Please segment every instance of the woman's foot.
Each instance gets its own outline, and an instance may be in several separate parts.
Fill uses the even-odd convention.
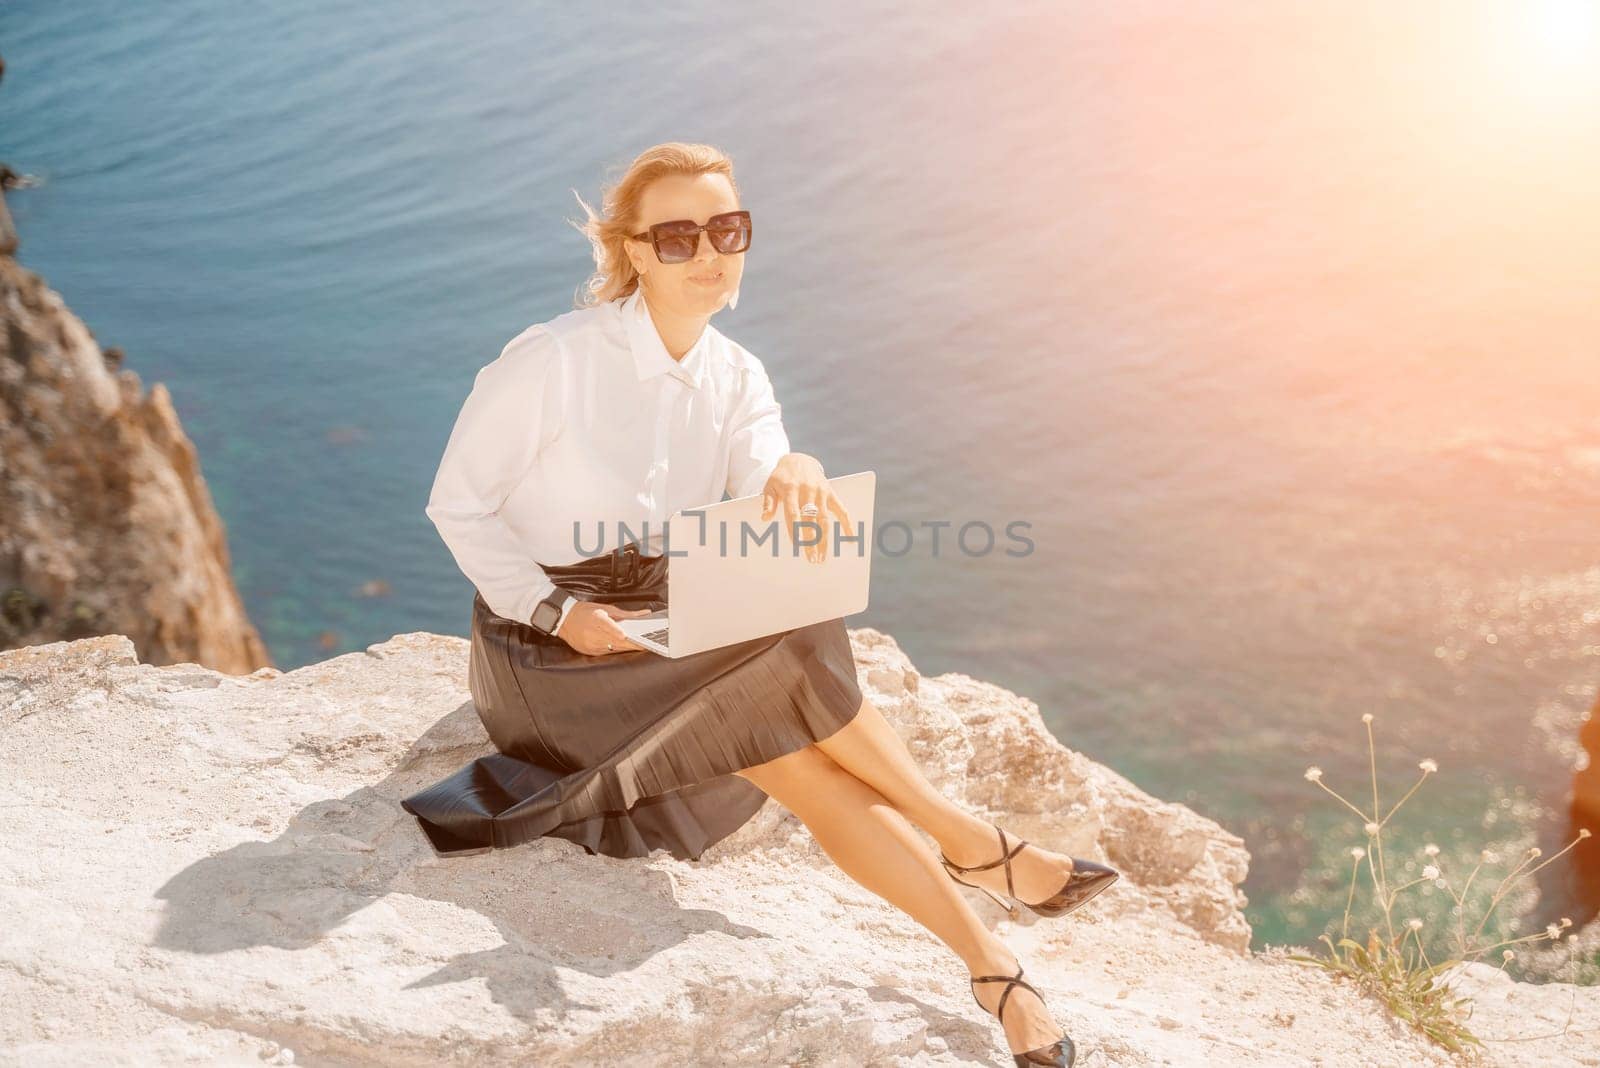
[[[1049,1046],[1063,1036],[1065,1030],[1057,1024],[1040,996],[1021,985],[1010,985],[1010,994],[1005,998],[1002,1023],[1008,1048],[1013,1055]],[[978,1001],[991,1016],[995,1016],[1008,984],[996,981],[969,982],[969,986]],[[1018,972],[1019,964],[1014,954],[1008,952],[984,959],[969,976],[988,975],[1012,976]]]
[[[1025,903],[1040,903],[1062,889],[1074,870],[1073,859],[1068,855],[1052,852],[1030,841],[1011,858],[1012,889],[1008,890],[1004,864],[981,870],[960,872],[960,881],[987,888]],[[960,867],[969,867],[994,861],[1000,856],[998,838],[993,827],[985,823],[978,823],[981,830],[972,839],[958,843],[956,853],[945,847],[943,854],[951,863]],[[1008,848],[1015,849],[1017,839],[1007,836]]]

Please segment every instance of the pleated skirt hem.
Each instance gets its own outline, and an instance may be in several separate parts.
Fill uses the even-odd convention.
[[[553,825],[539,836],[564,839],[581,847],[589,854],[625,858],[645,857],[660,849],[681,860],[699,860],[704,851],[736,831],[753,817],[767,800],[767,795],[747,780],[731,774],[655,797],[644,798],[629,809],[596,812]],[[401,806],[414,815],[436,853],[442,856],[466,856],[492,852],[498,846],[462,836],[425,817],[431,806],[429,794],[439,790],[449,797],[471,780],[498,763],[510,763],[516,759],[493,754],[481,758],[430,790],[402,801]],[[496,823],[492,814],[482,824],[493,839]]]
[[[642,717],[633,731],[575,769],[560,764],[549,749],[525,746],[480,757],[444,780],[400,802],[417,820],[440,855],[465,855],[510,847],[547,836],[573,841],[592,854],[639,858],[661,848],[680,859],[693,860],[752,818],[767,798],[758,786],[732,773],[770,761],[826,738],[853,720],[863,702],[844,620],[834,619],[673,662],[646,652],[561,661],[564,687],[586,676],[609,701],[615,691],[601,688],[601,672],[614,689],[620,679],[645,681],[656,672],[656,687],[621,692],[617,699],[638,708],[658,691],[665,706]],[[554,681],[547,666],[524,670],[513,686],[484,680],[477,684],[519,693],[474,693],[484,704],[517,699],[521,691]],[[635,658],[632,665],[617,662],[622,656]]]

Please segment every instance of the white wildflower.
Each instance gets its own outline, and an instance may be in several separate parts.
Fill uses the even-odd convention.
[[[1366,850],[1361,847],[1351,847],[1349,852],[1352,857],[1358,860],[1362,858],[1366,855]]]
[[[1365,713],[1362,717],[1362,722],[1365,724],[1370,724],[1374,718],[1371,713]]]
[[[1365,832],[1370,836],[1374,836],[1378,834],[1381,826],[1377,823],[1368,821],[1364,826]]]
[[[1419,768],[1425,773],[1433,773],[1438,771],[1438,764],[1430,757],[1419,762]]]
[[[1503,960],[1509,961],[1515,958],[1515,952],[1509,949],[1503,950]]]
[[[1548,937],[1552,940],[1559,940],[1561,936],[1561,927],[1555,923],[1550,923],[1545,929]]]
[[[1407,922],[1407,926],[1412,930],[1420,930],[1423,926],[1423,921],[1419,918],[1410,918]]]
[[[1322,769],[1317,766],[1309,766],[1304,773],[1304,777],[1307,781],[1314,782],[1320,782],[1322,775]]]
[[[1424,854],[1430,857],[1436,857],[1440,851],[1439,847],[1435,844],[1429,843],[1423,849]]]
[[[1424,879],[1429,880],[1434,880],[1439,878],[1440,874],[1440,869],[1435,865],[1428,865],[1423,870],[1422,874]]]

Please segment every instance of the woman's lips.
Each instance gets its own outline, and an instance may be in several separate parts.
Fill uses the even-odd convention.
[[[690,279],[696,283],[709,285],[718,282],[722,279],[723,275],[719,273],[715,275],[707,277],[694,277]]]

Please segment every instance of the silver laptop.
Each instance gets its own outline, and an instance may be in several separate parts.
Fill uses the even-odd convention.
[[[676,658],[863,611],[868,604],[876,472],[864,472],[827,479],[846,509],[854,530],[846,530],[829,514],[819,518],[824,530],[818,545],[828,550],[824,563],[810,562],[786,526],[781,505],[772,519],[761,520],[762,498],[759,494],[677,512],[667,520],[668,609],[633,618],[616,620],[632,642],[659,655]],[[802,540],[817,539],[816,529],[800,526]]]

